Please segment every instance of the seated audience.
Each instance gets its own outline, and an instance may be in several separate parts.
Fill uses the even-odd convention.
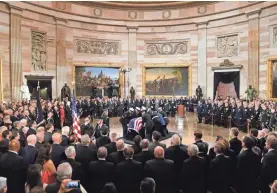
[[[135,155],[140,152],[141,152],[141,149],[140,144],[142,140],[142,139],[140,135],[136,135],[133,140],[134,144],[133,146],[132,144],[133,151],[134,149],[134,155]]]
[[[61,146],[60,144],[62,140],[62,137],[60,133],[54,133],[52,136],[52,138],[53,144],[51,145],[52,149],[51,154],[51,158],[56,168],[57,168],[59,164],[60,164],[62,160],[66,159],[65,152],[65,147]]]
[[[35,146],[35,145],[37,141],[36,135],[32,134],[27,137],[27,143],[28,145],[23,148],[22,152],[22,156],[25,162],[30,165],[35,163],[38,153],[38,151],[36,147]]]
[[[180,179],[179,184],[180,182],[180,188],[186,193],[206,193],[207,191],[207,186],[206,182],[207,178],[207,164],[205,160],[199,157],[198,156],[198,146],[194,144],[192,144],[188,146],[188,152],[189,158],[187,159],[183,162],[183,166],[181,172]]]
[[[156,185],[154,179],[152,178],[146,177],[148,178],[146,178],[142,181],[140,185],[140,189],[141,193],[155,193]]]
[[[9,144],[9,148],[8,152],[3,155],[0,160],[0,176],[6,177],[7,179],[7,184],[8,192],[11,193],[25,193],[25,185],[27,173],[28,165],[23,159],[22,157],[18,155],[18,152],[20,148],[20,144],[19,142],[15,140],[11,140]]]
[[[7,193],[7,178],[3,177],[0,177],[0,193]]]
[[[89,189],[88,189],[90,193],[99,193],[102,189],[103,187],[106,183],[114,180],[113,176],[114,176],[115,169],[114,164],[106,161],[107,155],[107,149],[104,147],[100,147],[98,150],[97,155],[98,159],[99,160],[90,162],[89,167],[89,172],[88,170],[89,176],[88,174],[89,184]]]
[[[143,173],[143,167],[141,163],[134,160],[133,159],[134,152],[133,148],[129,146],[124,149],[123,152],[124,155],[126,160],[116,165],[116,175],[115,179],[117,188],[119,192],[124,193],[129,193],[131,189],[133,193],[139,193],[139,185],[142,179]]]
[[[112,141],[108,144],[107,144],[103,146],[106,147],[108,154],[109,156],[109,154],[117,151],[116,146],[117,138],[117,134],[115,133],[111,133],[110,140]]]
[[[233,138],[229,141],[230,145],[230,149],[232,149],[235,153],[237,155],[239,154],[242,148],[242,143],[238,138],[239,131],[238,128],[231,128],[230,132],[230,136]]]
[[[123,152],[123,150],[125,146],[124,141],[122,140],[118,140],[116,143],[117,151],[112,153],[107,157],[107,161],[111,162],[115,164],[117,164],[124,161],[125,159]]]
[[[25,185],[25,191],[26,193],[30,193],[30,192],[34,187],[38,186],[42,187],[41,174],[42,169],[41,165],[37,164],[33,164],[35,165],[30,165],[28,169],[27,177],[27,181]]]
[[[43,169],[42,170],[42,182],[46,184],[50,184],[55,182],[56,180],[56,170],[55,166],[53,162],[50,158],[51,146],[48,144],[43,144],[40,148],[38,152],[38,157],[37,155],[36,163],[41,165]]]
[[[148,146],[149,148],[149,140],[147,139],[143,139],[141,142],[140,146],[141,146],[142,151],[135,155],[134,156],[134,160],[138,161],[142,163],[144,165],[146,161],[150,160],[154,158],[154,156],[153,152],[149,151]]]
[[[150,143],[149,147],[149,151],[153,152],[154,154],[154,149],[158,146],[163,147],[161,148],[166,149],[166,144],[160,143],[159,141],[161,137],[161,133],[157,131],[154,131],[152,134],[152,143]]]
[[[154,154],[155,158],[146,162],[144,170],[145,170],[145,176],[151,177],[155,180],[156,184],[156,192],[159,193],[173,193],[176,187],[177,186],[174,186],[176,175],[175,177],[174,170],[174,161],[170,160],[164,158],[164,150],[161,146],[157,146],[154,151]]]

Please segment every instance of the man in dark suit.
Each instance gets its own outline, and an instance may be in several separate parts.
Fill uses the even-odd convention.
[[[64,147],[67,147],[69,144],[69,139],[68,135],[69,137],[70,128],[68,126],[64,126],[62,129],[62,141],[60,145]]]
[[[143,125],[145,129],[147,137],[146,135],[146,137],[150,140],[152,140],[152,135],[154,124],[154,122],[153,122],[150,114],[148,113],[146,113],[146,108],[144,107],[142,107],[142,117]]]
[[[45,127],[46,133],[45,131],[44,138],[44,143],[48,143],[52,144],[52,133],[54,130],[54,126],[51,124],[47,124]]]
[[[148,146],[149,148],[149,140],[147,139],[143,139],[141,142],[140,147],[141,145],[142,151],[135,155],[134,156],[134,160],[141,162],[143,165],[147,162],[146,161],[150,160],[154,158],[154,156],[153,152],[149,151]]]
[[[231,186],[233,173],[232,168],[232,163],[230,159],[224,155],[225,149],[225,147],[223,143],[219,142],[217,142],[214,147],[214,150],[216,154],[216,156],[212,161],[211,160],[209,173],[210,187],[209,187],[212,193],[232,193]]]
[[[35,146],[39,151],[40,148],[44,142],[44,132],[39,132],[36,134],[37,140],[37,144],[36,142]]]
[[[141,182],[140,187],[141,193],[154,193],[156,188],[156,184],[153,178],[150,178],[148,177],[146,178]]]
[[[158,146],[163,147],[161,148],[166,149],[166,144],[160,143],[159,141],[161,137],[161,133],[157,131],[154,131],[152,135],[152,141],[154,142],[150,143],[149,147],[149,151],[154,152],[154,149]]]
[[[262,160],[261,173],[261,187],[262,193],[268,193],[270,192],[269,185],[274,182],[277,178],[277,139],[274,135],[270,135],[267,137],[266,144],[266,149],[268,149],[268,151],[264,156]]]
[[[36,147],[35,146],[37,139],[35,135],[32,134],[27,137],[27,143],[28,145],[24,147],[22,152],[22,156],[25,162],[30,165],[35,163],[38,153],[38,151]]]
[[[105,127],[100,131],[100,136],[97,140],[96,138],[96,144],[98,148],[105,145],[110,143],[111,141],[109,137],[108,138],[109,131],[107,126],[103,126]]]
[[[172,160],[168,160],[164,158],[164,150],[161,146],[157,146],[154,151],[154,153],[155,159],[150,160],[145,163],[145,169],[144,167],[145,176],[151,177],[155,180],[156,184],[156,192],[159,193],[173,193],[176,187],[174,183],[175,182],[174,167],[174,163]]]
[[[27,133],[27,138],[28,136],[34,134],[32,135],[36,135],[36,129],[35,131],[36,125],[37,127],[36,121],[30,121],[29,125],[29,129]]]
[[[111,162],[115,164],[117,164],[121,162],[125,161],[125,158],[123,154],[123,150],[125,146],[124,141],[122,140],[118,140],[116,143],[117,151],[113,153],[112,153],[107,157],[107,161]]]
[[[165,152],[165,158],[174,161],[175,168],[175,172],[178,173],[181,171],[183,164],[184,160],[188,159],[189,155],[188,157],[187,152],[182,149],[181,150],[180,143],[181,145],[180,137],[176,134],[172,136],[171,141],[171,146],[166,149]]]
[[[233,138],[229,141],[230,145],[230,149],[232,149],[235,153],[237,155],[239,154],[242,148],[242,142],[239,140],[237,136],[238,136],[239,132],[238,128],[231,128],[230,132],[230,136]]]
[[[116,176],[115,180],[116,182],[116,186],[119,192],[124,193],[129,193],[131,189],[133,193],[140,193],[139,188],[143,175],[143,168],[142,163],[137,161],[133,160],[134,151],[132,147],[129,146],[124,149],[123,153],[126,159],[126,160],[116,165]]]
[[[106,147],[108,154],[109,156],[109,154],[117,151],[116,146],[117,138],[117,134],[115,133],[111,133],[110,140],[112,141],[108,144],[107,144],[103,146]]]
[[[10,140],[9,141],[10,135],[10,131],[8,130],[6,130],[2,132],[2,140],[0,142],[0,152],[5,153],[8,151],[8,148]]]
[[[209,149],[208,143],[202,141],[202,137],[203,135],[201,131],[200,130],[196,130],[194,133],[195,144],[194,142],[194,144],[198,146],[199,150],[199,152],[200,152],[206,155],[208,152],[208,147]],[[198,145],[201,144],[203,145]]]
[[[80,163],[76,161],[75,160],[76,155],[76,151],[74,146],[70,146],[65,149],[65,154],[67,158],[68,159],[63,160],[62,163],[66,162],[70,164],[72,168],[72,180],[80,180],[81,184],[83,184],[84,180],[83,182],[85,175],[84,177],[84,172],[81,163]]]
[[[98,159],[99,160],[90,162],[89,167],[88,175],[89,179],[89,187],[88,192],[93,193],[100,193],[103,187],[106,183],[114,180],[113,177],[115,168],[113,163],[108,162],[106,161],[107,153],[107,149],[104,147],[100,147],[98,150],[97,155]]]
[[[60,145],[62,138],[60,133],[54,133],[52,136],[52,141],[53,141],[51,154],[51,158],[56,168],[57,168],[59,164],[60,164],[62,160],[66,159],[65,152],[65,147],[64,147]]]
[[[28,165],[23,159],[22,157],[18,155],[18,152],[20,148],[20,145],[18,141],[14,140],[12,140],[9,144],[9,151],[2,156],[0,160],[0,176],[6,177],[7,179],[7,184],[8,192],[6,193],[25,193],[25,185],[27,173]]]
[[[254,143],[252,138],[247,136],[244,136],[242,142],[243,147],[243,151],[237,156],[237,161],[236,182],[236,187],[237,193],[259,193],[259,181],[260,171],[259,169],[261,165],[261,160],[259,155],[251,149],[254,147]]]
[[[206,161],[202,158],[198,157],[198,146],[194,144],[192,144],[188,146],[188,155],[191,157],[189,158],[183,162],[183,166],[181,172],[179,183],[179,187],[186,193],[206,193],[207,191],[207,182],[206,184],[207,176],[207,167]]]
[[[85,189],[88,189],[89,187],[89,179],[87,178],[88,174],[89,164],[92,160],[93,161],[97,160],[97,152],[93,149],[89,147],[89,145],[91,141],[89,135],[86,134],[81,137],[81,145],[77,147],[76,152],[76,161],[80,162],[82,166],[85,173],[85,180],[84,185],[83,183]]]

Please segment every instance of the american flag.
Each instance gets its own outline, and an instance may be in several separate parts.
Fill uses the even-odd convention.
[[[130,130],[135,130],[138,134],[139,132],[142,128],[143,124],[142,119],[141,117],[137,118],[134,118],[130,120],[128,128]]]
[[[74,96],[72,96],[72,108],[73,124],[73,132],[75,135],[76,136],[79,138],[81,138],[81,132],[79,118],[77,112],[76,104]]]

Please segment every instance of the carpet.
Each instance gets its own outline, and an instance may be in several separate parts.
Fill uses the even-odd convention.
[[[170,138],[175,134],[178,134],[175,132],[171,132],[169,131],[167,136],[161,137],[160,142],[161,142]],[[134,145],[134,142],[131,140],[121,137],[119,138],[118,139],[119,141],[121,138],[124,142],[125,143],[130,145]]]

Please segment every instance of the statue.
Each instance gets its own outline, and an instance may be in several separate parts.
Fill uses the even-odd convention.
[[[111,85],[112,89],[112,97],[118,97],[118,94],[115,83],[112,83],[112,87]]]
[[[30,100],[30,97],[31,95],[29,91],[29,87],[27,86],[25,82],[23,82],[23,84],[20,89],[20,90],[22,94],[22,99],[28,101]]]
[[[198,99],[199,101],[202,97],[203,96],[201,87],[200,86],[199,84],[196,90],[197,101]]]
[[[135,95],[135,88],[134,90],[133,85],[130,90],[131,100],[132,101],[134,101]]]
[[[252,101],[253,101],[253,100],[256,96],[257,92],[256,89],[252,88],[252,85],[249,85],[248,89],[244,92],[247,94],[247,100]]]
[[[68,98],[68,100],[72,100],[70,99],[71,95],[71,92],[70,87],[68,87],[66,83],[65,84],[61,90],[61,100],[65,100],[63,99]]]

